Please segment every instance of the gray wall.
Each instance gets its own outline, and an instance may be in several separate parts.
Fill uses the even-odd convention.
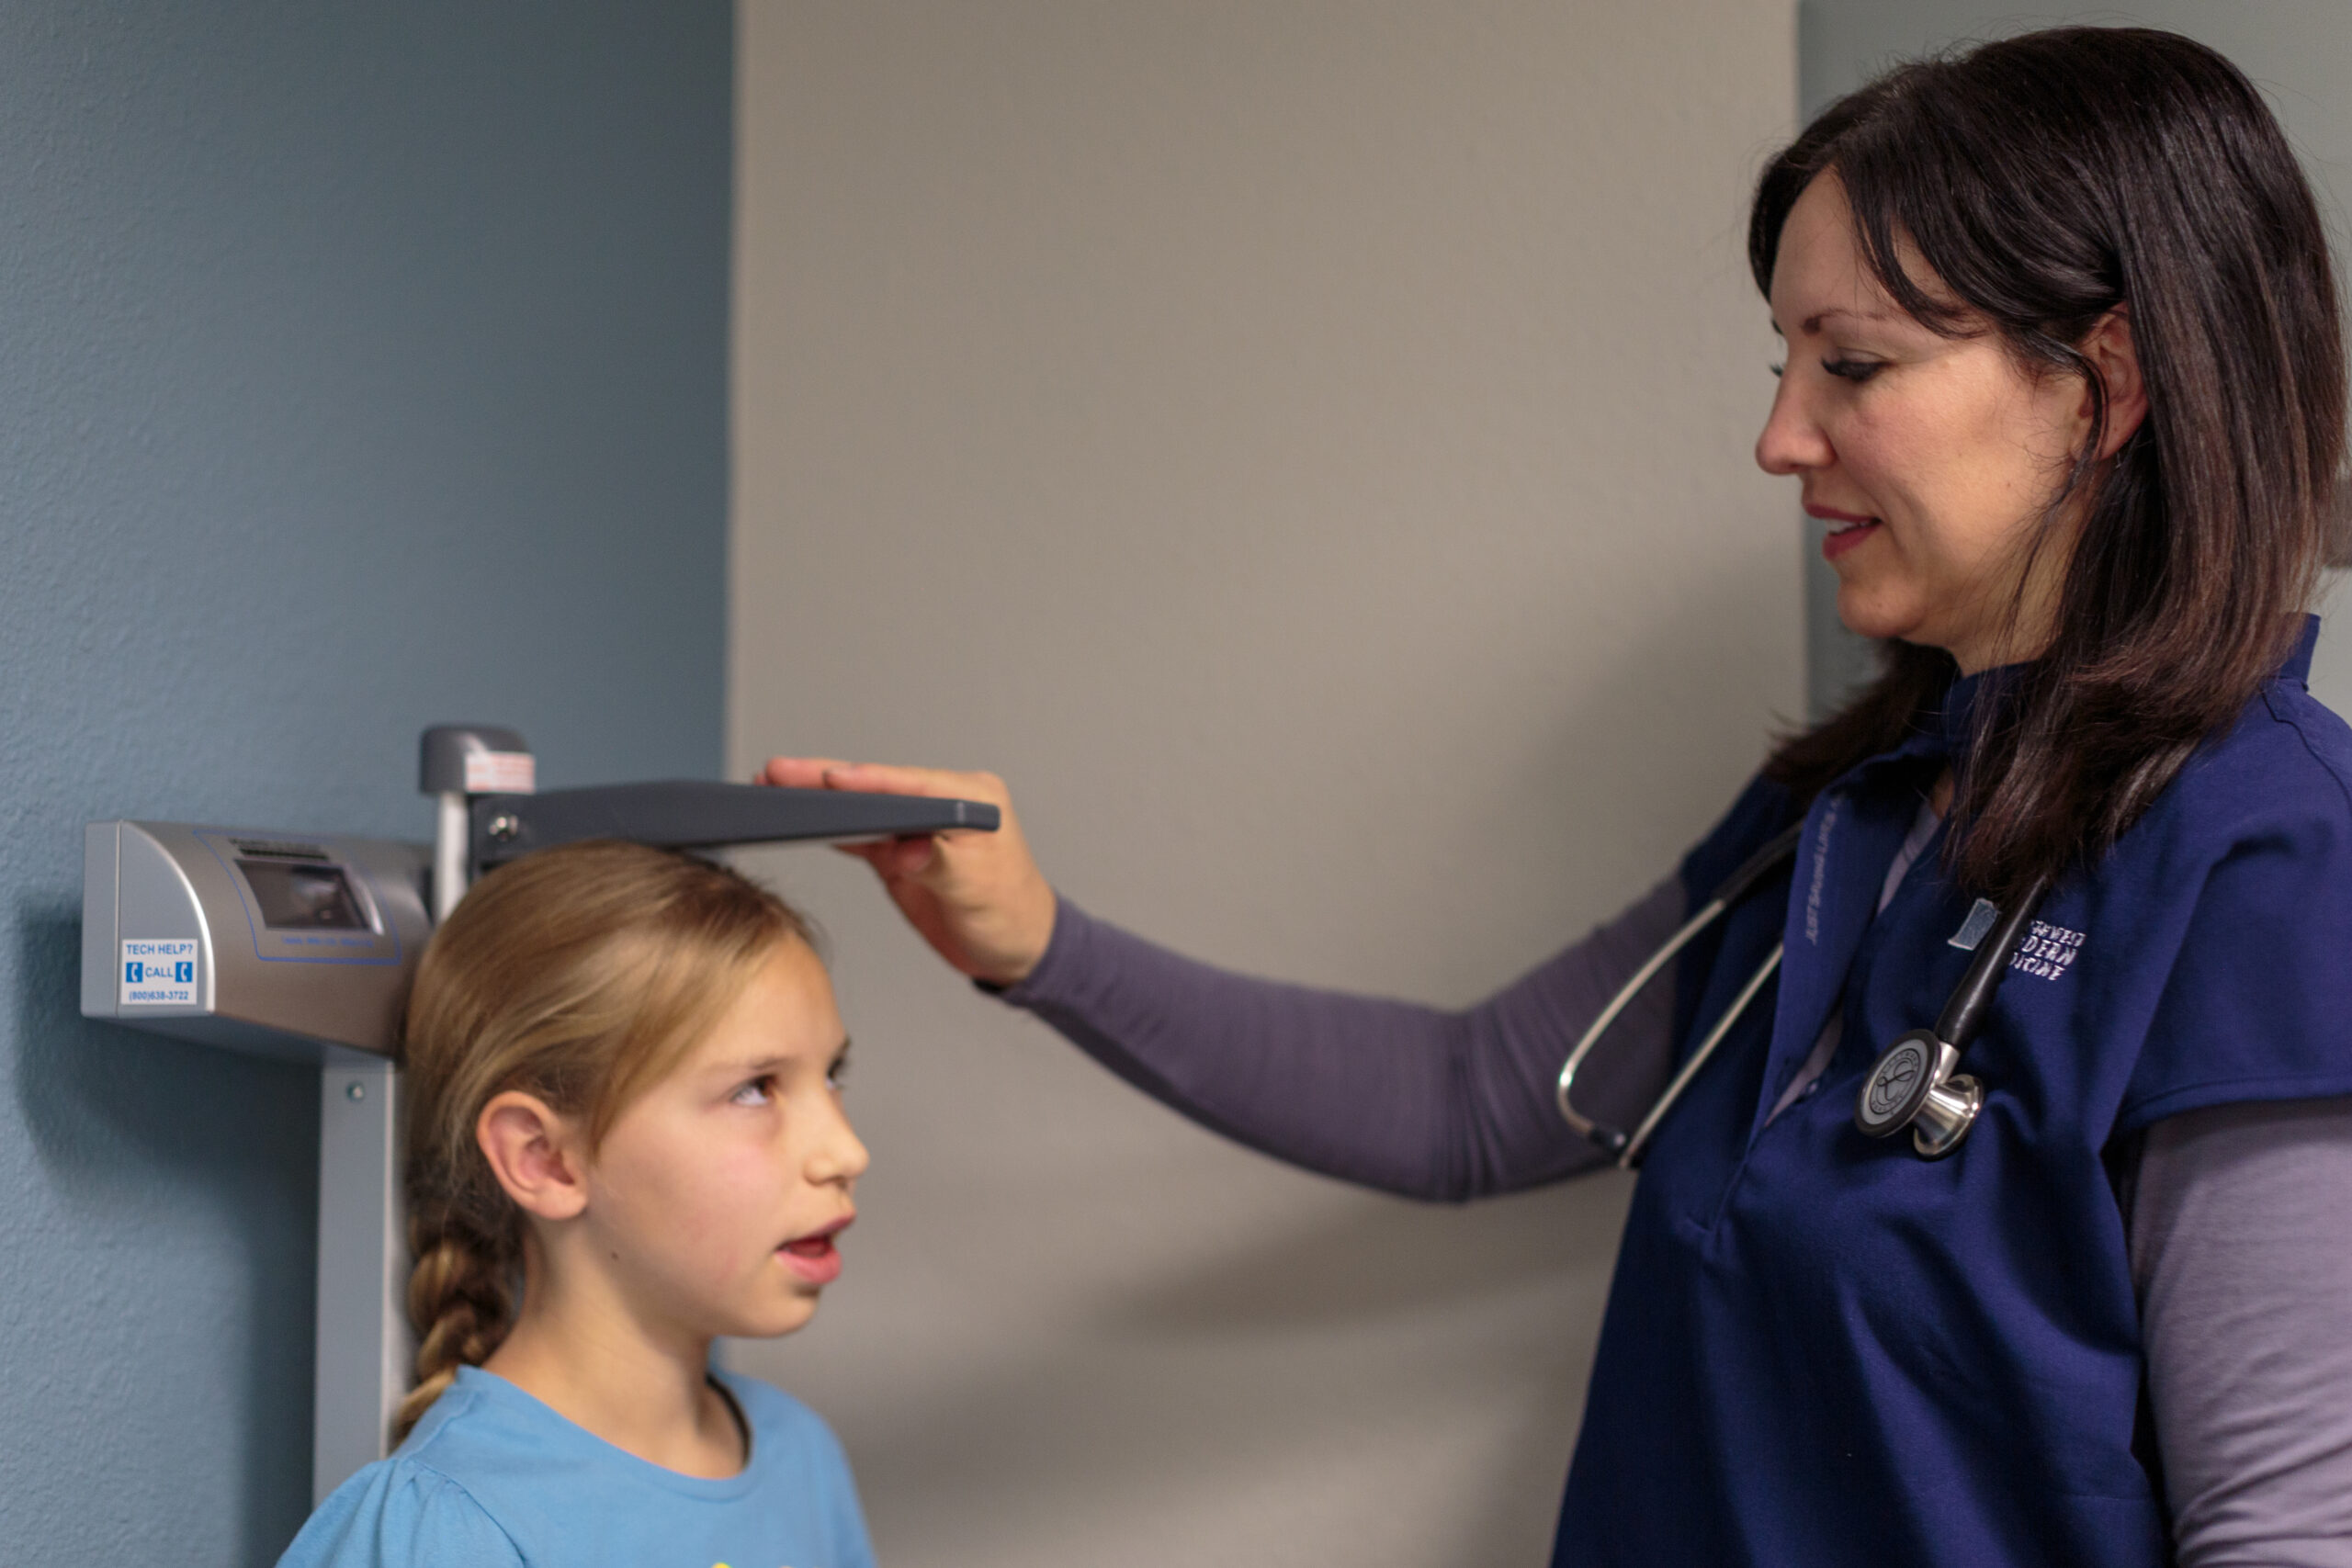
[[[535,740],[551,783],[714,770],[721,730],[730,17],[716,4],[0,4],[0,1555],[11,1562],[268,1562],[307,1508],[316,1087],[305,1073],[81,1021],[75,1011],[81,824],[136,816],[410,835],[430,831],[413,776],[419,727],[453,716],[510,721]]]
[[[2339,0],[2135,0],[2132,3],[2015,9],[1970,0],[1802,0],[1799,8],[1801,101],[1807,117],[1898,60],[1968,40],[2000,37],[2063,22],[2150,26],[2185,33],[2222,51],[2264,89],[2303,159],[2335,240],[2340,283],[2352,282],[2345,264],[2345,213],[2352,208],[2352,9]],[[1809,547],[1806,595],[1811,695],[1815,711],[1823,710],[1871,670],[1868,646],[1839,626],[1835,612],[1836,574]],[[2314,664],[2312,690],[2340,712],[2352,712],[2352,632],[2330,623]],[[2352,615],[2352,600],[2342,593],[2339,576],[2332,604]]]
[[[1789,0],[1411,3],[1270,0],[1106,6],[1083,0],[746,0],[741,60],[732,762],[790,748],[993,768],[1009,775],[1049,874],[1080,903],[1199,954],[1261,972],[1460,1004],[1507,980],[1666,873],[1802,705],[1800,581],[1792,501],[1750,461],[1774,344],[1739,256],[1744,195],[1759,153],[1792,127],[1794,22]],[[860,1046],[849,1103],[875,1154],[844,1279],[804,1334],[738,1352],[834,1418],[858,1467],[883,1557],[898,1568],[1231,1562],[1370,1568],[1541,1562],[1569,1450],[1625,1190],[1613,1178],[1457,1212],[1383,1200],[1279,1167],[1183,1123],[940,967],[838,856],[761,855],[833,928],[844,1010]]]

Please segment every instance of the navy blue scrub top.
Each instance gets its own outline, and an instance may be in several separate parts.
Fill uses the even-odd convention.
[[[1657,1133],[1632,1201],[1559,1526],[1555,1568],[1571,1564],[2060,1564],[2140,1568],[2169,1561],[2152,1434],[2139,1429],[2143,1362],[2121,1214],[2103,1156],[2158,1119],[2218,1103],[2352,1093],[2352,731],[2306,691],[2316,619],[2297,653],[2225,735],[2211,739],[2104,861],[2053,888],[2004,981],[1992,1019],[1962,1062],[1988,1095],[1972,1134],[1947,1160],[1920,1159],[1906,1135],[1872,1141],[1851,1122],[1857,1089],[1876,1053],[1904,1032],[1933,1023],[1972,955],[1955,943],[1975,904],[1943,874],[1939,832],[1880,916],[1881,886],[1930,784],[1947,764],[1964,769],[1971,706],[1992,672],[1955,683],[1938,728],[1849,772],[1813,802],[1793,868],[1741,906],[1681,963],[1677,1028],[1686,1052],[1781,940],[1785,965]],[[1759,779],[1681,867],[1691,908],[1794,815],[1787,792]],[[1765,1119],[1836,1009],[1844,1009],[1843,1038],[1821,1079],[1768,1127]]]

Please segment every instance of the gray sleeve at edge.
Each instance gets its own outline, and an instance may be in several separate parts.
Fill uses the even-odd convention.
[[[2352,1568],[2352,1097],[2228,1105],[2171,1117],[2150,1128],[2128,1204],[2130,1247],[2148,1359],[2149,1389],[2181,1568]]]

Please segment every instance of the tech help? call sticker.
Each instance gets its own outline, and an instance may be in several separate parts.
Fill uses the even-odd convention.
[[[197,986],[198,941],[194,939],[122,941],[119,998],[120,1005],[198,1005]]]

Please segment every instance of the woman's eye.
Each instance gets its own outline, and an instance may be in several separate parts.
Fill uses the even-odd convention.
[[[1865,382],[1883,367],[1883,362],[1849,359],[1838,359],[1823,361],[1823,370],[1833,376],[1857,383]]]
[[[1777,379],[1782,378],[1785,368],[1785,363],[1777,361],[1768,364],[1768,370]]]
[[[766,1076],[747,1082],[737,1089],[730,1097],[730,1103],[751,1107],[765,1106],[772,1099],[773,1077]]]
[[[829,1089],[838,1093],[844,1089],[849,1065],[845,1057],[837,1060],[829,1066],[826,1077],[826,1083]]]

